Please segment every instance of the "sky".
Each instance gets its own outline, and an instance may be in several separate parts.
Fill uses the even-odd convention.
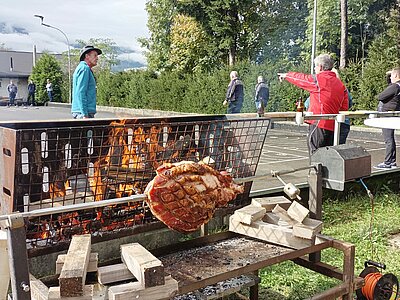
[[[119,59],[131,60],[145,63],[143,51],[136,39],[149,36],[147,25],[147,13],[145,9],[145,0],[67,0],[63,1],[47,0],[1,0],[0,17],[0,43],[8,49],[19,51],[32,51],[34,44],[38,52],[47,51],[51,53],[61,53],[67,50],[67,41],[63,34],[52,28],[41,26],[40,19],[34,17],[35,14],[44,16],[43,22],[60,29],[65,33],[72,48],[77,39],[87,41],[91,38],[108,38],[114,41],[117,46],[124,48],[127,52]]]

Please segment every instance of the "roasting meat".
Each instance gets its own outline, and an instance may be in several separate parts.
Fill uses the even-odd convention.
[[[216,208],[226,206],[229,201],[235,199],[236,195],[244,192],[244,187],[234,183],[231,176],[226,173],[217,171],[211,167],[203,163],[197,163],[189,161],[184,161],[177,163],[165,163],[156,170],[157,175],[147,186],[145,192],[147,196],[147,202],[153,214],[160,220],[169,227],[180,232],[187,233],[197,230],[201,225],[207,223],[212,217]]]

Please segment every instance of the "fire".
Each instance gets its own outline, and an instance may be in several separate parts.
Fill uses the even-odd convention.
[[[53,199],[59,197],[64,197],[66,194],[66,190],[70,187],[69,182],[67,179],[65,182],[57,181],[53,182],[55,183],[50,183],[49,188],[50,197]]]
[[[94,163],[93,170],[93,176],[88,176],[89,185],[92,192],[95,198],[95,201],[100,201],[104,199],[105,191],[105,185],[103,185],[102,180],[101,174],[101,170],[100,166],[102,162],[98,161]],[[91,174],[90,170],[87,174]]]

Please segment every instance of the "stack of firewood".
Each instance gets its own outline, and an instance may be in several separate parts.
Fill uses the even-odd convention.
[[[314,244],[316,234],[321,232],[322,226],[322,222],[308,217],[309,213],[308,209],[296,201],[291,201],[284,197],[270,197],[268,198],[257,198],[253,199],[251,204],[235,211],[233,215],[230,217],[229,230],[234,232],[277,244],[290,247],[291,248],[298,249],[310,246]]]
[[[91,237],[88,233],[87,235],[77,235],[73,237],[67,255],[59,255],[56,264],[56,273],[59,274],[59,286],[49,288],[39,280],[31,276],[31,295],[33,300],[89,300],[106,299],[115,300],[133,299],[152,300],[169,299],[178,293],[178,283],[170,276],[165,276],[164,271],[164,267],[161,262],[142,246],[137,243],[127,244],[121,246],[121,256],[123,263],[104,267],[97,267],[98,257],[97,253],[91,253]],[[98,284],[85,285],[87,272],[97,272]]]

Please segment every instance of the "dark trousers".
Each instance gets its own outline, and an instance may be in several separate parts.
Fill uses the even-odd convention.
[[[389,129],[383,128],[382,131],[384,138],[385,145],[386,149],[385,160],[385,164],[389,164],[397,162],[396,161],[396,146],[394,132],[396,131],[393,129]]]
[[[327,146],[331,146],[333,145],[334,137],[334,132],[332,131],[320,128],[315,125],[310,125],[309,128],[308,144],[310,153],[313,154],[318,148]]]
[[[236,101],[231,101],[233,102],[229,102],[229,103],[227,111],[228,114],[240,113],[243,103],[244,102]]]
[[[16,99],[16,94],[14,93],[9,93],[9,105],[14,105],[15,97]]]
[[[350,125],[345,123],[341,123],[340,125],[340,129],[339,144],[345,144],[350,130]]]
[[[29,94],[27,99],[28,105],[35,105],[35,94],[33,93],[29,93]]]

